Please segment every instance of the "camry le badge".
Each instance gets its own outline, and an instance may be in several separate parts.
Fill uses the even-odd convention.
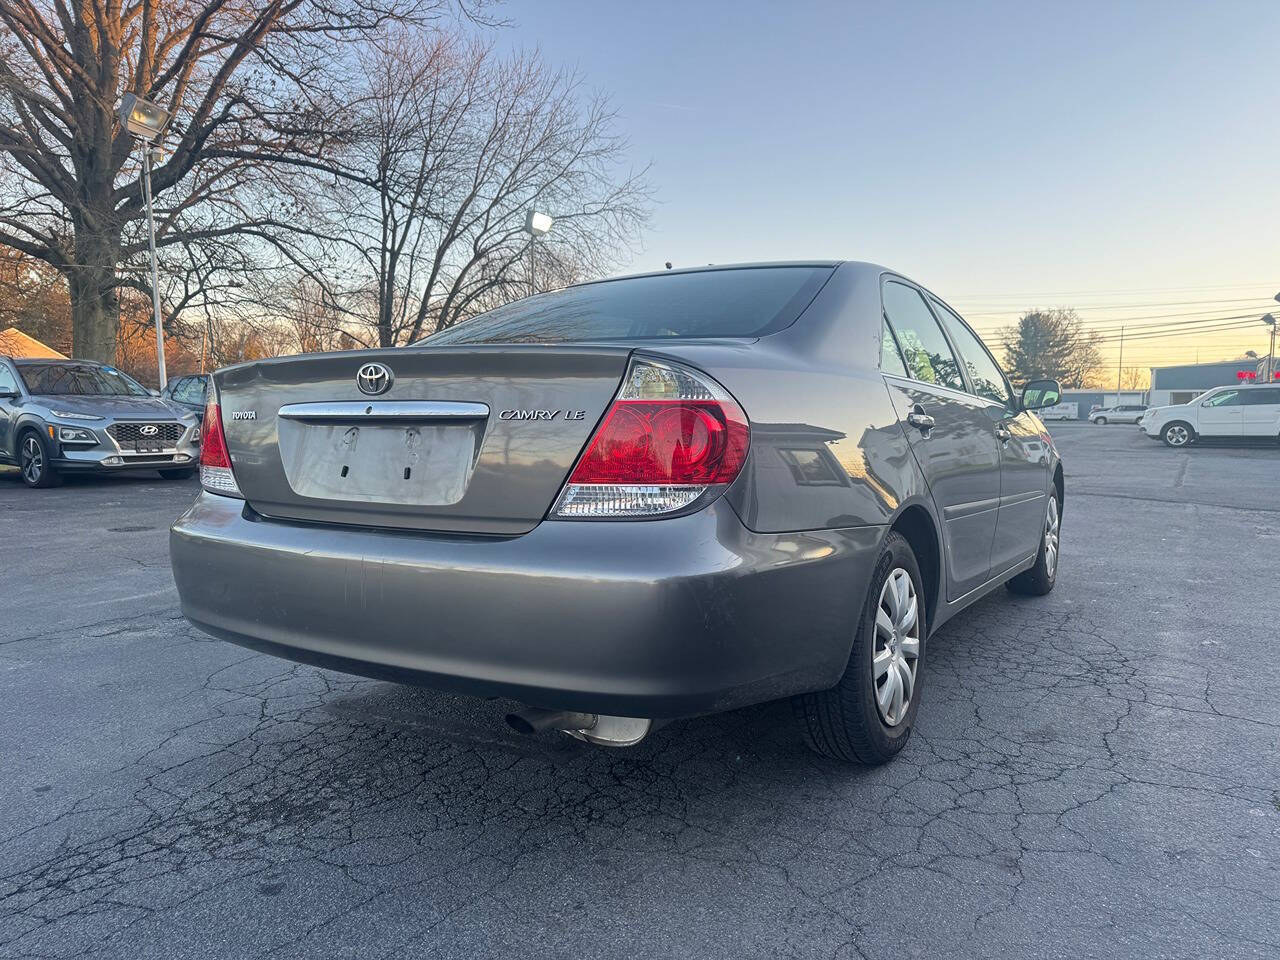
[[[356,383],[359,390],[366,395],[379,395],[389,390],[395,380],[391,370],[386,365],[376,362],[370,362],[361,366],[356,376]]]

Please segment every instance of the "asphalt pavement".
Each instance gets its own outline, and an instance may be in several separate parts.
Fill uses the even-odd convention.
[[[78,479],[51,491],[27,491],[8,470],[0,480],[0,957],[313,958],[344,957],[691,957],[1274,958],[1280,955],[1280,646],[1275,588],[1280,576],[1280,447],[1197,446],[1176,452],[1145,440],[1130,426],[1053,425],[1068,473],[1058,589],[1045,599],[996,593],[944,627],[931,643],[916,735],[893,765],[867,770],[819,759],[802,748],[785,702],[670,725],[630,752],[593,749],[561,735],[521,740],[500,722],[504,706],[294,665],[205,637],[181,619],[167,561],[167,527],[197,492],[194,482]]]

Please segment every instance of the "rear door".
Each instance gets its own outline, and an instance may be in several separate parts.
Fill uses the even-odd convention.
[[[12,423],[15,416],[15,398],[9,397],[0,397],[0,454],[7,458],[10,454],[10,448],[15,439],[12,433]],[[16,374],[8,365],[6,361],[0,359],[0,393],[20,391]]]
[[[1037,552],[1045,520],[1046,498],[1050,480],[1048,471],[1049,453],[1048,443],[1035,416],[1019,409],[1013,392],[1003,372],[981,340],[960,317],[932,296],[930,302],[962,360],[971,392],[984,403],[1000,448],[1000,502],[991,559],[991,575],[998,574]]]
[[[1244,412],[1242,391],[1235,389],[1218,391],[1200,402],[1197,417],[1198,421],[1197,432],[1203,436],[1228,437],[1242,437],[1244,433]]]
[[[884,314],[905,377],[890,372],[892,365],[882,362],[886,380],[914,455],[928,483],[942,521],[948,580],[947,597],[953,600],[989,579],[1000,497],[1000,453],[992,419],[986,412],[987,402],[969,394],[956,355],[919,290],[902,280],[886,278],[882,286]]]
[[[1246,437],[1269,438],[1275,439],[1280,438],[1280,386],[1264,386],[1241,391],[1243,403],[1243,432]]]

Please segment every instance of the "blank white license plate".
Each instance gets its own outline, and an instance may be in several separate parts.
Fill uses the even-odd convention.
[[[302,496],[321,499],[400,504],[446,505],[458,502],[464,494],[475,454],[476,435],[470,426],[457,424],[309,424],[280,420],[278,425],[281,455],[285,473],[294,491]]]

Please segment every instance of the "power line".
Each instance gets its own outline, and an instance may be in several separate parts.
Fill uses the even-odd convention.
[[[1272,299],[1264,297],[1241,298],[1214,300],[1163,301],[1139,303],[1099,305],[1085,305],[1069,308],[1076,311],[1114,310],[1119,311],[1165,306],[1176,306],[1214,304],[1225,309],[1229,304],[1252,303],[1263,306],[1273,303]],[[1014,315],[1020,315],[1031,312],[1030,308],[987,311],[969,311],[967,317],[988,317]],[[1212,312],[1208,310],[1200,312]]]
[[[1222,316],[1205,316],[1206,312],[1217,312],[1198,310],[1183,314],[1150,314],[1146,316],[1134,316],[1119,320],[1113,319],[1081,320],[1080,324],[1084,329],[1098,331],[1111,329],[1118,330],[1122,327],[1135,326],[1129,321],[1146,320],[1166,320],[1175,321],[1176,317],[1185,316],[1197,317],[1197,320],[1184,320],[1177,323],[1206,323],[1213,320],[1230,320],[1261,319],[1261,314],[1254,310],[1246,314],[1230,314]],[[973,324],[974,330],[989,330],[997,332],[1018,326],[1018,320],[1013,323],[997,325],[985,324]],[[1167,324],[1145,324],[1149,326],[1174,326],[1175,322]]]

